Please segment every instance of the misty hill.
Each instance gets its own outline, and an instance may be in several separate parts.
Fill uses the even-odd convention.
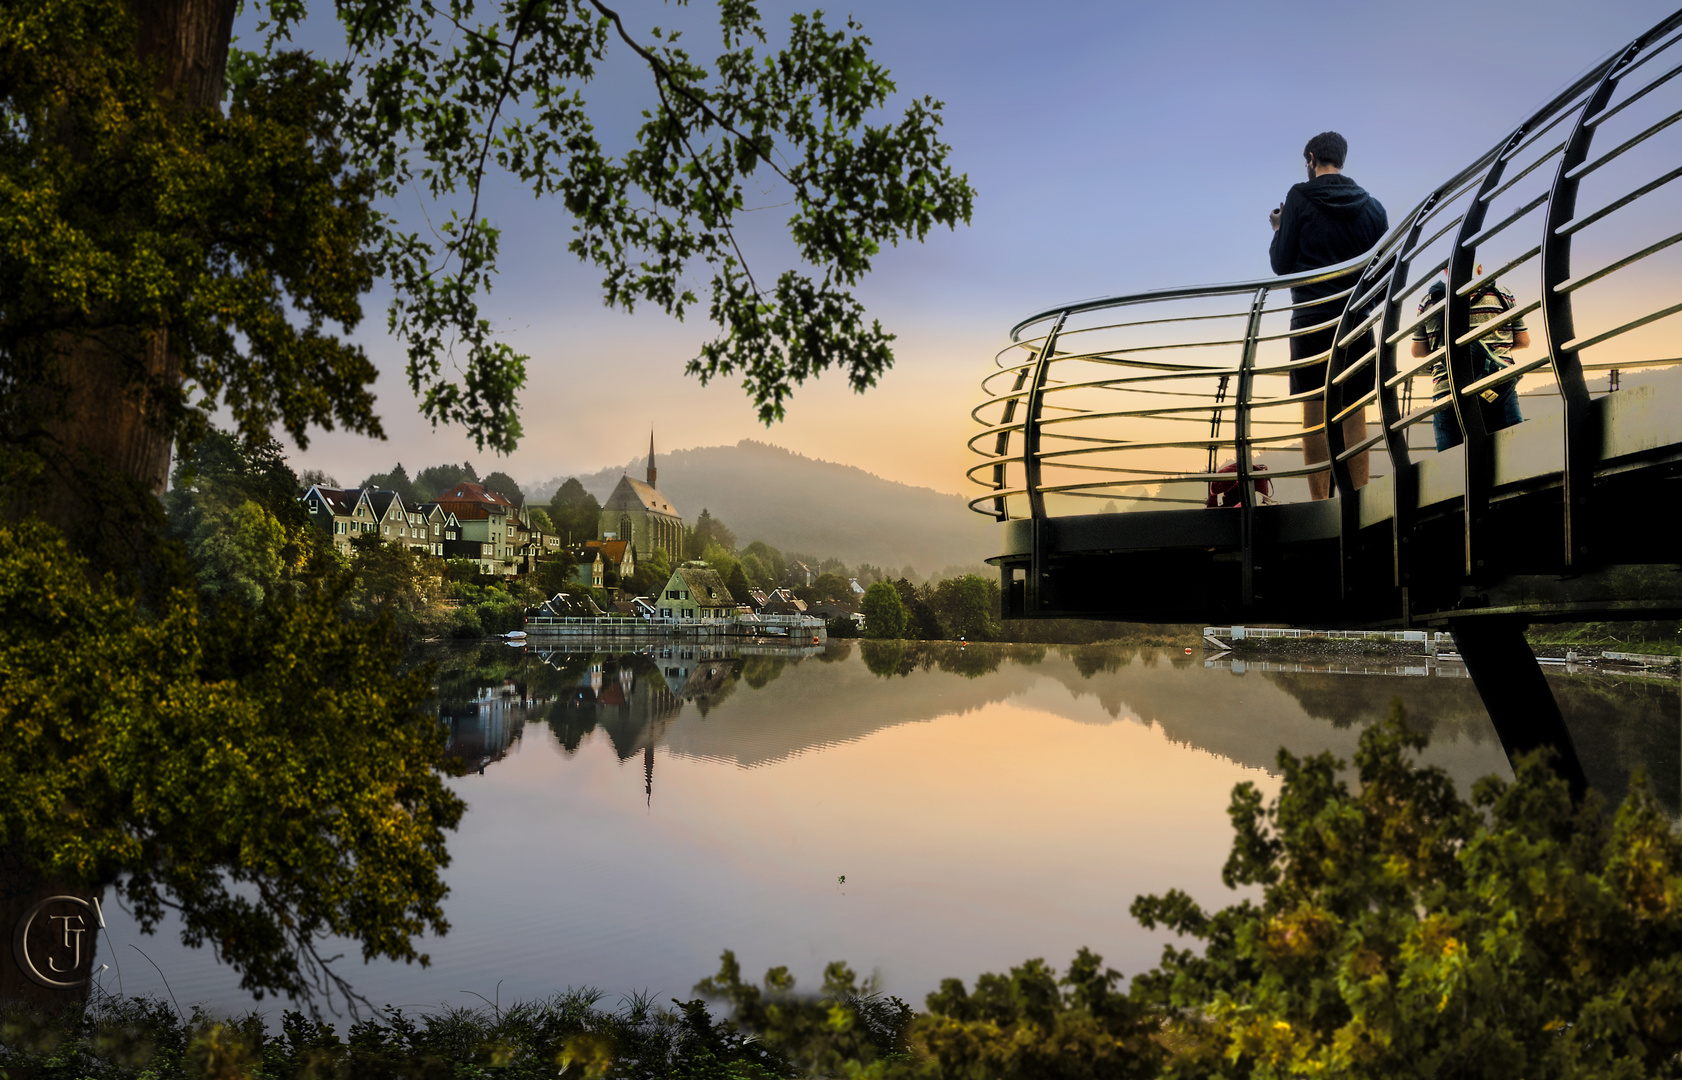
[[[691,524],[704,508],[734,531],[742,545],[758,539],[780,549],[839,558],[852,567],[863,561],[896,571],[909,564],[926,576],[954,564],[976,564],[997,552],[997,524],[970,511],[961,497],[886,480],[856,467],[812,459],[766,443],[746,439],[735,445],[694,448],[657,455],[658,485]],[[604,502],[624,473],[641,480],[645,474],[646,458],[640,455],[625,465],[577,477],[587,490]],[[529,486],[528,497],[533,503],[546,502],[565,477]]]

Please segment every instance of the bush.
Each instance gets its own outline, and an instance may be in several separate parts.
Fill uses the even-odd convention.
[[[843,615],[825,621],[827,637],[842,639],[859,637],[859,630],[857,622],[851,617]]]
[[[474,606],[463,605],[449,611],[445,631],[448,637],[459,639],[479,638],[485,636],[485,630],[479,618],[479,609]]]

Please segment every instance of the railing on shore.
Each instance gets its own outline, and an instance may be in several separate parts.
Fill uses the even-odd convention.
[[[527,619],[524,628],[529,636],[548,635],[622,637],[808,637],[828,639],[824,621],[808,615],[741,615],[723,618],[665,619],[604,615],[599,617],[579,617],[534,616]]]
[[[1419,630],[1322,630],[1301,628],[1254,627],[1237,626],[1203,627],[1204,642],[1219,648],[1227,648],[1224,642],[1248,640],[1279,640],[1316,639],[1374,641],[1416,644],[1434,654],[1441,648],[1452,649],[1454,642],[1452,634],[1447,632]]]

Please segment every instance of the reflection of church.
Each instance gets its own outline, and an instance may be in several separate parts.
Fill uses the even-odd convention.
[[[684,701],[693,701],[704,710],[708,702],[723,691],[737,664],[718,648],[674,646],[616,656],[593,655],[568,692],[557,696],[548,708],[547,721],[566,754],[575,753],[589,735],[599,727],[604,731],[617,757],[623,762],[639,752],[643,755],[646,795],[651,799],[655,744],[664,733],[667,723],[680,714]],[[578,655],[559,650],[540,655],[545,662],[564,670],[576,670]]]
[[[599,538],[629,541],[638,561],[649,558],[656,549],[664,550],[674,565],[681,560],[687,529],[679,512],[657,487],[657,470],[655,466],[653,438],[651,434],[645,482],[624,475],[601,508],[598,532]]]

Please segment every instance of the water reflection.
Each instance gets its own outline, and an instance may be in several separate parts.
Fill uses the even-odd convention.
[[[439,660],[439,715],[451,728],[450,752],[478,773],[507,754],[528,722],[545,722],[569,758],[600,730],[620,762],[642,757],[645,800],[652,800],[656,751],[752,767],[869,736],[872,732],[1024,697],[1040,681],[1063,687],[1071,704],[1095,696],[1112,720],[1130,719],[1159,727],[1170,738],[1245,766],[1272,770],[1281,745],[1302,753],[1326,747],[1348,759],[1361,727],[1387,717],[1393,700],[1400,700],[1411,724],[1433,736],[1430,757],[1464,784],[1491,772],[1510,775],[1493,729],[1464,666],[1415,658],[1403,662],[1225,659],[1120,643],[1068,646],[863,640],[830,642],[826,646],[666,644],[625,652],[621,643],[580,641],[516,651],[494,644],[441,654]],[[1677,683],[1557,669],[1548,674],[1592,784],[1612,799],[1622,798],[1634,769],[1645,769],[1667,808],[1682,815],[1682,750]],[[1256,691],[1258,679],[1282,692],[1290,707]],[[816,664],[792,685],[778,683],[789,671]],[[957,684],[928,676],[959,676]]]
[[[840,641],[820,650],[662,645],[632,652],[611,643],[571,642],[563,649],[454,646],[434,650],[439,715],[470,774],[450,781],[470,806],[450,844],[448,937],[425,941],[432,968],[382,963],[345,970],[374,1001],[409,1007],[461,1004],[463,991],[531,1000],[568,985],[681,997],[732,946],[750,971],[785,963],[808,985],[833,958],[883,973],[886,991],[917,1002],[944,977],[1005,969],[1029,956],[1068,956],[1085,944],[1129,974],[1153,965],[1164,941],[1127,917],[1133,896],[1181,888],[1206,905],[1232,901],[1218,874],[1232,843],[1227,801],[1241,779],[1270,788],[1278,748],[1351,758],[1363,728],[1387,715],[1393,697],[1434,737],[1425,755],[1462,785],[1509,767],[1470,680],[1451,667],[1206,663],[1201,655],[1113,644],[1076,647]],[[1679,705],[1676,683],[1554,673],[1550,677],[1593,783],[1616,796],[1635,767],[1646,768],[1673,814],[1679,803]],[[178,999],[237,1013],[251,1003],[212,953],[173,946],[179,926],[142,939],[125,913],[108,911],[113,954],[131,957],[133,942],[164,970]],[[123,964],[126,991],[166,993],[147,965]]]

